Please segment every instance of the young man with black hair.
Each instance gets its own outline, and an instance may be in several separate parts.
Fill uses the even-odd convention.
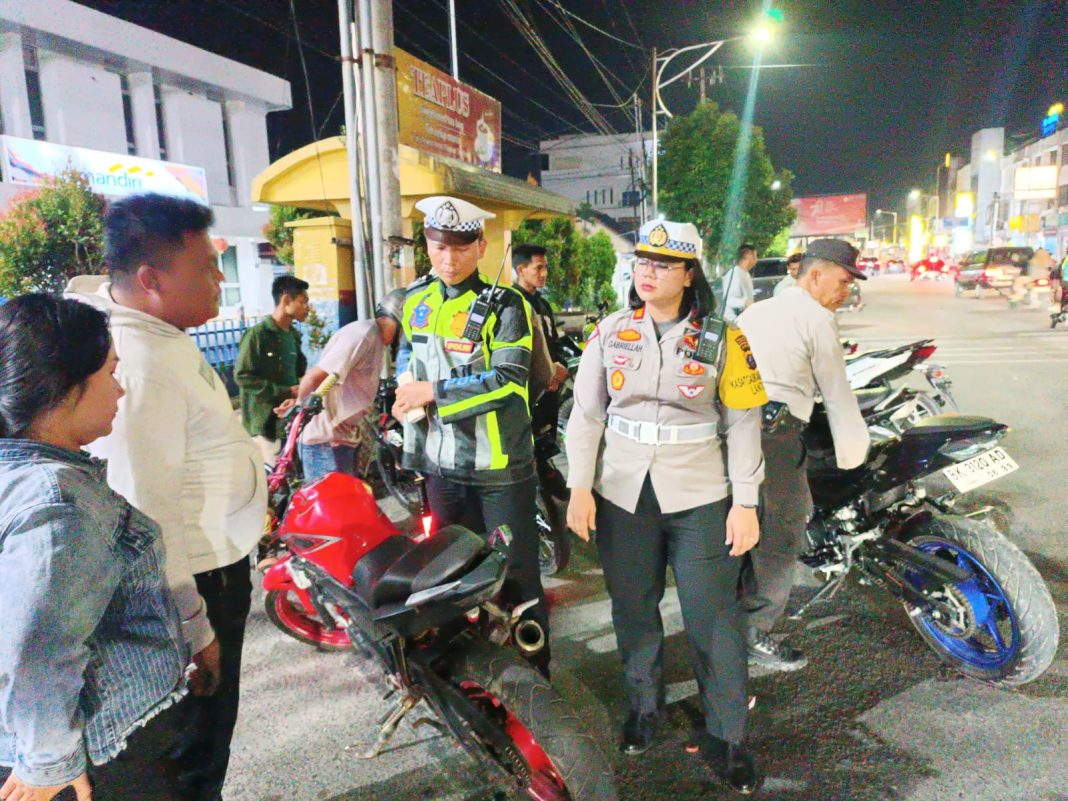
[[[279,450],[282,430],[276,409],[297,397],[299,382],[307,367],[307,361],[301,349],[300,333],[293,328],[293,322],[305,322],[309,313],[308,283],[291,275],[280,275],[274,281],[271,289],[275,307],[271,315],[247,330],[241,340],[233,376],[239,388],[242,422],[260,449],[265,464],[273,465]]]
[[[111,204],[105,219],[105,251],[110,276],[82,276],[72,280],[67,292],[108,312],[119,363],[116,375],[125,391],[111,434],[93,444],[90,452],[107,460],[109,485],[161,525],[166,552],[166,576],[179,608],[183,633],[197,668],[190,678],[194,695],[176,763],[187,801],[219,801],[227,770],[233,729],[237,719],[242,645],[252,595],[248,555],[260,538],[266,506],[266,481],[256,446],[234,417],[225,384],[206,361],[186,329],[201,325],[218,314],[223,275],[207,231],[214,221],[210,208],[189,200],[150,194],[128,197]]]

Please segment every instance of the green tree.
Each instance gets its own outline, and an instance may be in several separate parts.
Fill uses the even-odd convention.
[[[46,181],[40,189],[18,196],[0,222],[0,295],[9,297],[31,291],[61,292],[70,278],[84,274],[100,274],[105,272],[103,249],[103,216],[106,204],[102,197],[92,192],[88,180],[80,173],[70,168]]]
[[[771,256],[786,256],[789,247],[790,231],[790,226],[783,228],[775,237],[765,250],[762,255]]]
[[[740,120],[733,113],[720,111],[716,103],[702,103],[690,115],[673,118],[664,135],[659,163],[660,209],[671,220],[694,223],[704,238],[710,260],[728,264],[735,254],[719,251],[730,248],[740,239],[752,242],[760,253],[765,252],[778,234],[792,223],[795,213],[790,205],[792,173],[774,168],[766,151],[762,130],[754,125],[752,132],[741,219],[734,222],[731,231],[725,218],[736,144],[741,132]]]
[[[269,220],[263,229],[264,236],[274,248],[276,256],[281,263],[292,266],[294,262],[294,254],[293,250],[294,236],[294,228],[286,227],[286,223],[309,218],[324,216],[324,212],[279,204],[270,204]]]
[[[617,261],[617,257],[610,238],[605,232],[601,231],[591,236],[581,238],[576,256],[579,266],[578,271],[581,277],[580,305],[589,310],[595,309],[602,303],[607,303],[612,308],[616,303],[616,295],[612,285],[612,279]]]
[[[546,248],[549,271],[545,292],[551,303],[558,308],[577,307],[592,310],[602,301],[613,305],[616,297],[611,284],[617,258],[610,238],[603,231],[587,238],[577,229],[572,218],[556,217],[546,220],[525,221],[512,235],[513,244],[536,244]]]

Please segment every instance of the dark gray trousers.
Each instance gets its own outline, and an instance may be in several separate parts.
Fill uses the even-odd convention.
[[[806,470],[805,450],[800,437],[805,424],[796,418],[789,416],[772,432],[765,431],[762,436],[762,446],[765,462],[765,475],[763,487],[760,543],[750,552],[755,576],[755,591],[747,593],[745,600],[750,625],[765,632],[770,631],[781,616],[787,604],[794,581],[798,555],[808,548],[805,530],[812,505]]]
[[[678,513],[662,514],[650,481],[647,476],[633,514],[598,496],[596,539],[612,606],[612,615],[631,708],[648,714],[661,708],[664,693],[662,675],[664,629],[658,605],[664,595],[667,564],[672,566],[695,673],[703,702],[707,732],[732,743],[744,739],[747,717],[747,662],[744,614],[736,596],[741,559],[728,556],[729,548],[724,544],[727,504],[725,500]]]

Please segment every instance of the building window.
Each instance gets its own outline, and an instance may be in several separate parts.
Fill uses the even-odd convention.
[[[1068,184],[1060,185],[1058,192],[1059,192],[1058,203],[1061,206],[1068,206]]]
[[[241,296],[239,280],[238,261],[236,246],[230,245],[219,257],[220,268],[225,276],[221,285],[222,293],[221,305],[227,307],[233,307],[241,305]]]
[[[164,124],[164,120],[162,94],[161,86],[158,82],[154,82],[153,87],[154,100],[158,134],[159,156],[160,160],[166,160],[168,156],[166,145],[166,134]]]
[[[46,132],[42,98],[39,75],[39,61],[36,47],[27,44],[23,46],[24,67],[33,136],[35,140],[45,140]]]
[[[614,187],[610,187],[609,190],[609,203],[610,205],[614,205],[615,201],[614,200]]]
[[[539,154],[540,162],[540,169],[543,171],[550,171],[550,165],[549,154],[543,153]]]
[[[125,130],[127,142],[127,150],[129,155],[136,155],[136,145],[134,129],[134,122],[132,108],[132,103],[128,78],[125,74],[120,74],[120,79],[123,107]]]

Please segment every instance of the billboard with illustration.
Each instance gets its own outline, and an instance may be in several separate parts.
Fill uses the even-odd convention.
[[[449,157],[496,172],[501,172],[501,107],[499,102],[467,85],[453,79],[449,75],[397,48],[396,52],[399,142],[430,154]]]
[[[0,137],[3,180],[8,183],[30,187],[40,186],[51,176],[55,176],[70,167],[85,176],[94,192],[107,196],[120,196],[150,192],[191,199],[207,205],[208,199],[206,172],[202,168],[143,158],[4,135]]]
[[[793,238],[838,235],[853,235],[867,226],[867,194],[852,194],[815,196],[794,198],[790,203],[798,214],[789,235]]]

